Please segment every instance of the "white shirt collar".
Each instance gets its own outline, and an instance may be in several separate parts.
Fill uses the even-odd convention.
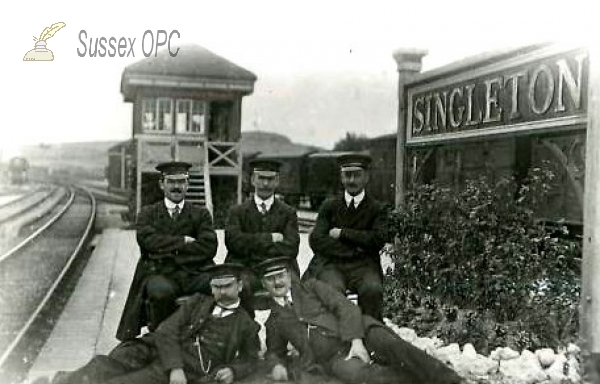
[[[164,199],[164,203],[168,211],[170,212],[176,207],[174,206],[179,206],[180,213],[182,211],[184,206],[185,200],[183,200],[179,203],[175,203],[165,197]]]
[[[240,306],[240,300],[238,299],[239,300],[235,303],[228,305],[223,305],[216,303],[213,309],[212,314],[213,316],[220,317],[225,317],[230,315],[234,313],[236,309]]]
[[[363,200],[365,196],[365,190],[363,189],[359,194],[355,196],[351,196],[346,190],[344,193],[344,198],[347,206],[349,207],[352,201],[354,200],[355,208],[359,206],[359,205]]]
[[[283,307],[286,303],[293,303],[292,294],[291,296],[291,291],[290,289],[285,297],[274,297],[274,299],[276,302],[278,304]]]
[[[267,211],[269,211],[274,202],[274,195],[271,195],[268,199],[264,200],[259,197],[257,196],[259,195],[254,194],[254,201],[259,212],[261,211],[261,205],[263,201],[266,206]]]

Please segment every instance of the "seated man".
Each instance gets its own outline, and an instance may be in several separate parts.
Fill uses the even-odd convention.
[[[462,380],[451,368],[401,338],[383,324],[370,316],[362,315],[359,307],[353,304],[341,294],[327,284],[314,279],[300,280],[289,266],[289,258],[274,258],[261,263],[258,268],[262,276],[262,282],[273,299],[271,314],[265,323],[267,348],[266,357],[274,380],[288,380],[307,372],[323,370],[351,384],[369,383],[444,384],[458,383]],[[286,365],[287,343],[292,344],[300,355],[295,365]]]
[[[367,193],[365,188],[369,179],[369,165],[372,160],[369,156],[357,153],[343,155],[338,158],[341,181],[344,187],[344,192],[342,196],[326,200],[321,207],[313,230],[309,237],[309,242],[314,254],[305,276],[315,277],[329,284],[342,293],[348,289],[358,294],[358,304],[364,313],[382,321],[381,308],[383,300],[382,275],[379,252],[385,243],[385,217],[379,202]]]
[[[72,372],[59,372],[51,383],[55,384],[161,384],[194,383],[207,381],[229,384],[251,373],[255,367],[260,346],[258,335],[259,326],[240,306],[239,294],[242,289],[241,272],[243,267],[236,264],[222,264],[208,268],[212,296],[197,294],[187,301],[171,316],[162,323],[155,332],[123,342],[110,352],[108,356],[98,355],[82,368]]]
[[[254,189],[254,196],[242,204],[231,208],[225,230],[225,243],[228,250],[226,261],[239,263],[247,267],[247,272],[244,277],[244,290],[241,295],[242,306],[253,316],[255,306],[253,294],[256,290],[261,288],[260,281],[251,270],[258,263],[266,259],[278,256],[286,256],[296,260],[300,241],[296,209],[275,198],[275,192],[279,182],[279,171],[281,164],[277,161],[266,159],[255,159],[249,163],[252,169],[251,182]]]
[[[152,332],[160,323],[177,309],[176,298],[198,292],[209,294],[208,277],[201,269],[214,264],[213,260],[217,249],[217,238],[210,214],[206,208],[194,206],[184,199],[189,186],[188,173],[191,164],[183,162],[160,163],[156,168],[161,174],[159,185],[164,194],[164,199],[152,205],[144,206],[138,216],[136,227],[136,237],[141,252],[116,336],[122,341],[138,336],[142,327],[146,325]]]

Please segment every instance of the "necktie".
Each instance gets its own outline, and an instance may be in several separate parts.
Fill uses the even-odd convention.
[[[351,212],[352,213],[356,211],[356,207],[354,199],[351,199],[348,207],[349,212]]]
[[[262,202],[260,206],[260,210],[261,214],[265,215],[267,212],[267,207],[265,202]]]
[[[175,206],[172,211],[172,219],[176,222],[180,214],[180,210],[179,206]]]
[[[212,314],[213,318],[222,318],[227,316],[233,313],[234,311],[233,309],[224,307],[217,304],[213,310]]]

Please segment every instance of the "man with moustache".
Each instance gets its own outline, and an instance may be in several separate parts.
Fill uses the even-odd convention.
[[[227,261],[239,263],[247,267],[247,272],[244,276],[244,289],[241,294],[242,304],[247,311],[252,315],[255,308],[254,292],[261,288],[260,281],[251,270],[258,263],[268,258],[283,255],[295,260],[298,253],[300,239],[296,212],[294,208],[275,198],[275,192],[279,184],[279,170],[282,163],[269,159],[255,159],[249,163],[252,169],[251,182],[254,188],[254,196],[242,204],[231,209],[225,229],[225,243],[228,250]]]
[[[290,260],[284,257],[268,259],[257,266],[264,286],[272,299],[270,316],[265,323],[267,351],[265,355],[272,378],[276,381],[298,380],[311,382],[309,374],[326,372],[350,384],[454,384],[462,382],[460,376],[442,362],[402,339],[380,321],[361,313],[360,307],[356,306],[343,295],[326,283],[309,277],[302,282],[290,266]],[[297,359],[290,359],[288,355],[288,343],[300,353]]]
[[[136,234],[141,253],[117,333],[118,340],[125,340],[137,337],[145,324],[151,332],[155,330],[161,322],[177,309],[176,301],[179,296],[192,294],[196,292],[209,293],[208,275],[200,270],[214,264],[213,260],[217,249],[217,237],[213,227],[211,215],[206,208],[192,205],[184,200],[189,184],[188,171],[192,164],[183,162],[174,161],[160,164],[156,168],[161,174],[159,185],[164,194],[163,200],[151,205],[143,207],[136,222]]]
[[[195,294],[188,300],[171,316],[161,323],[157,330],[142,337],[122,342],[106,356],[100,355],[96,356],[82,368],[72,372],[58,372],[51,384],[178,384],[207,382],[229,384],[246,376],[254,371],[257,361],[260,344],[258,336],[259,326],[240,306],[239,294],[243,287],[240,275],[243,267],[239,264],[225,264],[210,266],[206,271],[210,276],[210,288],[213,296]],[[42,384],[42,378],[34,383]]]
[[[314,229],[309,237],[309,243],[314,253],[306,276],[315,276],[319,279],[326,282],[342,293],[348,289],[358,293],[358,304],[364,313],[378,320],[382,319],[381,309],[383,298],[382,275],[379,252],[385,243],[384,215],[380,203],[367,194],[365,190],[369,177],[370,156],[360,153],[344,154],[338,158],[344,192],[342,196],[326,200],[320,208]]]

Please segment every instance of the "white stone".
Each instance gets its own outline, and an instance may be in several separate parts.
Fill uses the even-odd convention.
[[[480,377],[496,372],[498,368],[498,362],[483,356],[477,355],[470,357],[465,356],[463,351],[463,353],[453,364],[454,368],[460,376],[466,377],[473,375]]]
[[[468,343],[463,346],[462,356],[468,358],[475,358],[477,355],[476,351],[474,347],[471,343]]]
[[[460,359],[461,352],[460,347],[457,343],[453,343],[446,346],[439,348],[435,350],[434,355],[440,360],[444,362],[453,364]]]
[[[567,375],[568,379],[570,379],[572,383],[577,383],[581,382],[580,366],[579,362],[575,356],[569,356],[567,361],[568,367],[568,371]]]
[[[518,358],[520,356],[519,352],[516,351],[508,347],[503,347],[499,353],[499,356],[501,360],[509,360]]]
[[[546,368],[552,365],[552,364],[555,360],[555,354],[553,350],[549,348],[545,348],[537,350],[536,350],[535,354],[539,360],[542,367]]]
[[[489,358],[496,361],[500,360],[500,355],[499,353],[502,348],[501,347],[497,347],[494,351],[491,352]]]
[[[429,354],[434,354],[435,351],[438,347],[435,338],[434,339],[430,338],[418,338],[412,342],[413,345],[423,350]]]
[[[432,337],[434,338],[431,338],[434,345],[436,349],[444,346],[444,341],[436,337]]]
[[[567,351],[569,355],[577,355],[579,354],[581,350],[580,349],[576,344],[570,343],[569,344],[567,348]]]
[[[383,319],[385,325],[392,329],[397,329],[399,328],[397,324],[393,323],[390,319],[386,317],[386,318]]]
[[[411,343],[418,338],[416,332],[412,329],[404,327],[400,327],[396,333],[403,339],[406,341],[411,342]]]
[[[555,360],[553,364],[547,369],[545,371],[549,378],[552,384],[558,384],[567,378],[564,373],[565,364],[567,363],[567,359],[564,354],[560,353],[560,354],[555,355]]]
[[[578,384],[582,382],[582,380],[580,374],[576,372],[572,372],[574,373],[570,373],[567,376],[570,381],[570,383],[574,384]]]
[[[519,352],[515,351],[508,347],[497,347],[495,350],[490,353],[490,358],[493,360],[509,360],[517,358],[520,356]]]
[[[536,356],[530,351],[525,350],[522,355],[518,357],[500,361],[500,372],[507,378],[526,384],[531,384],[538,383],[548,378],[548,377],[542,368]],[[510,352],[510,356],[515,355]]]

